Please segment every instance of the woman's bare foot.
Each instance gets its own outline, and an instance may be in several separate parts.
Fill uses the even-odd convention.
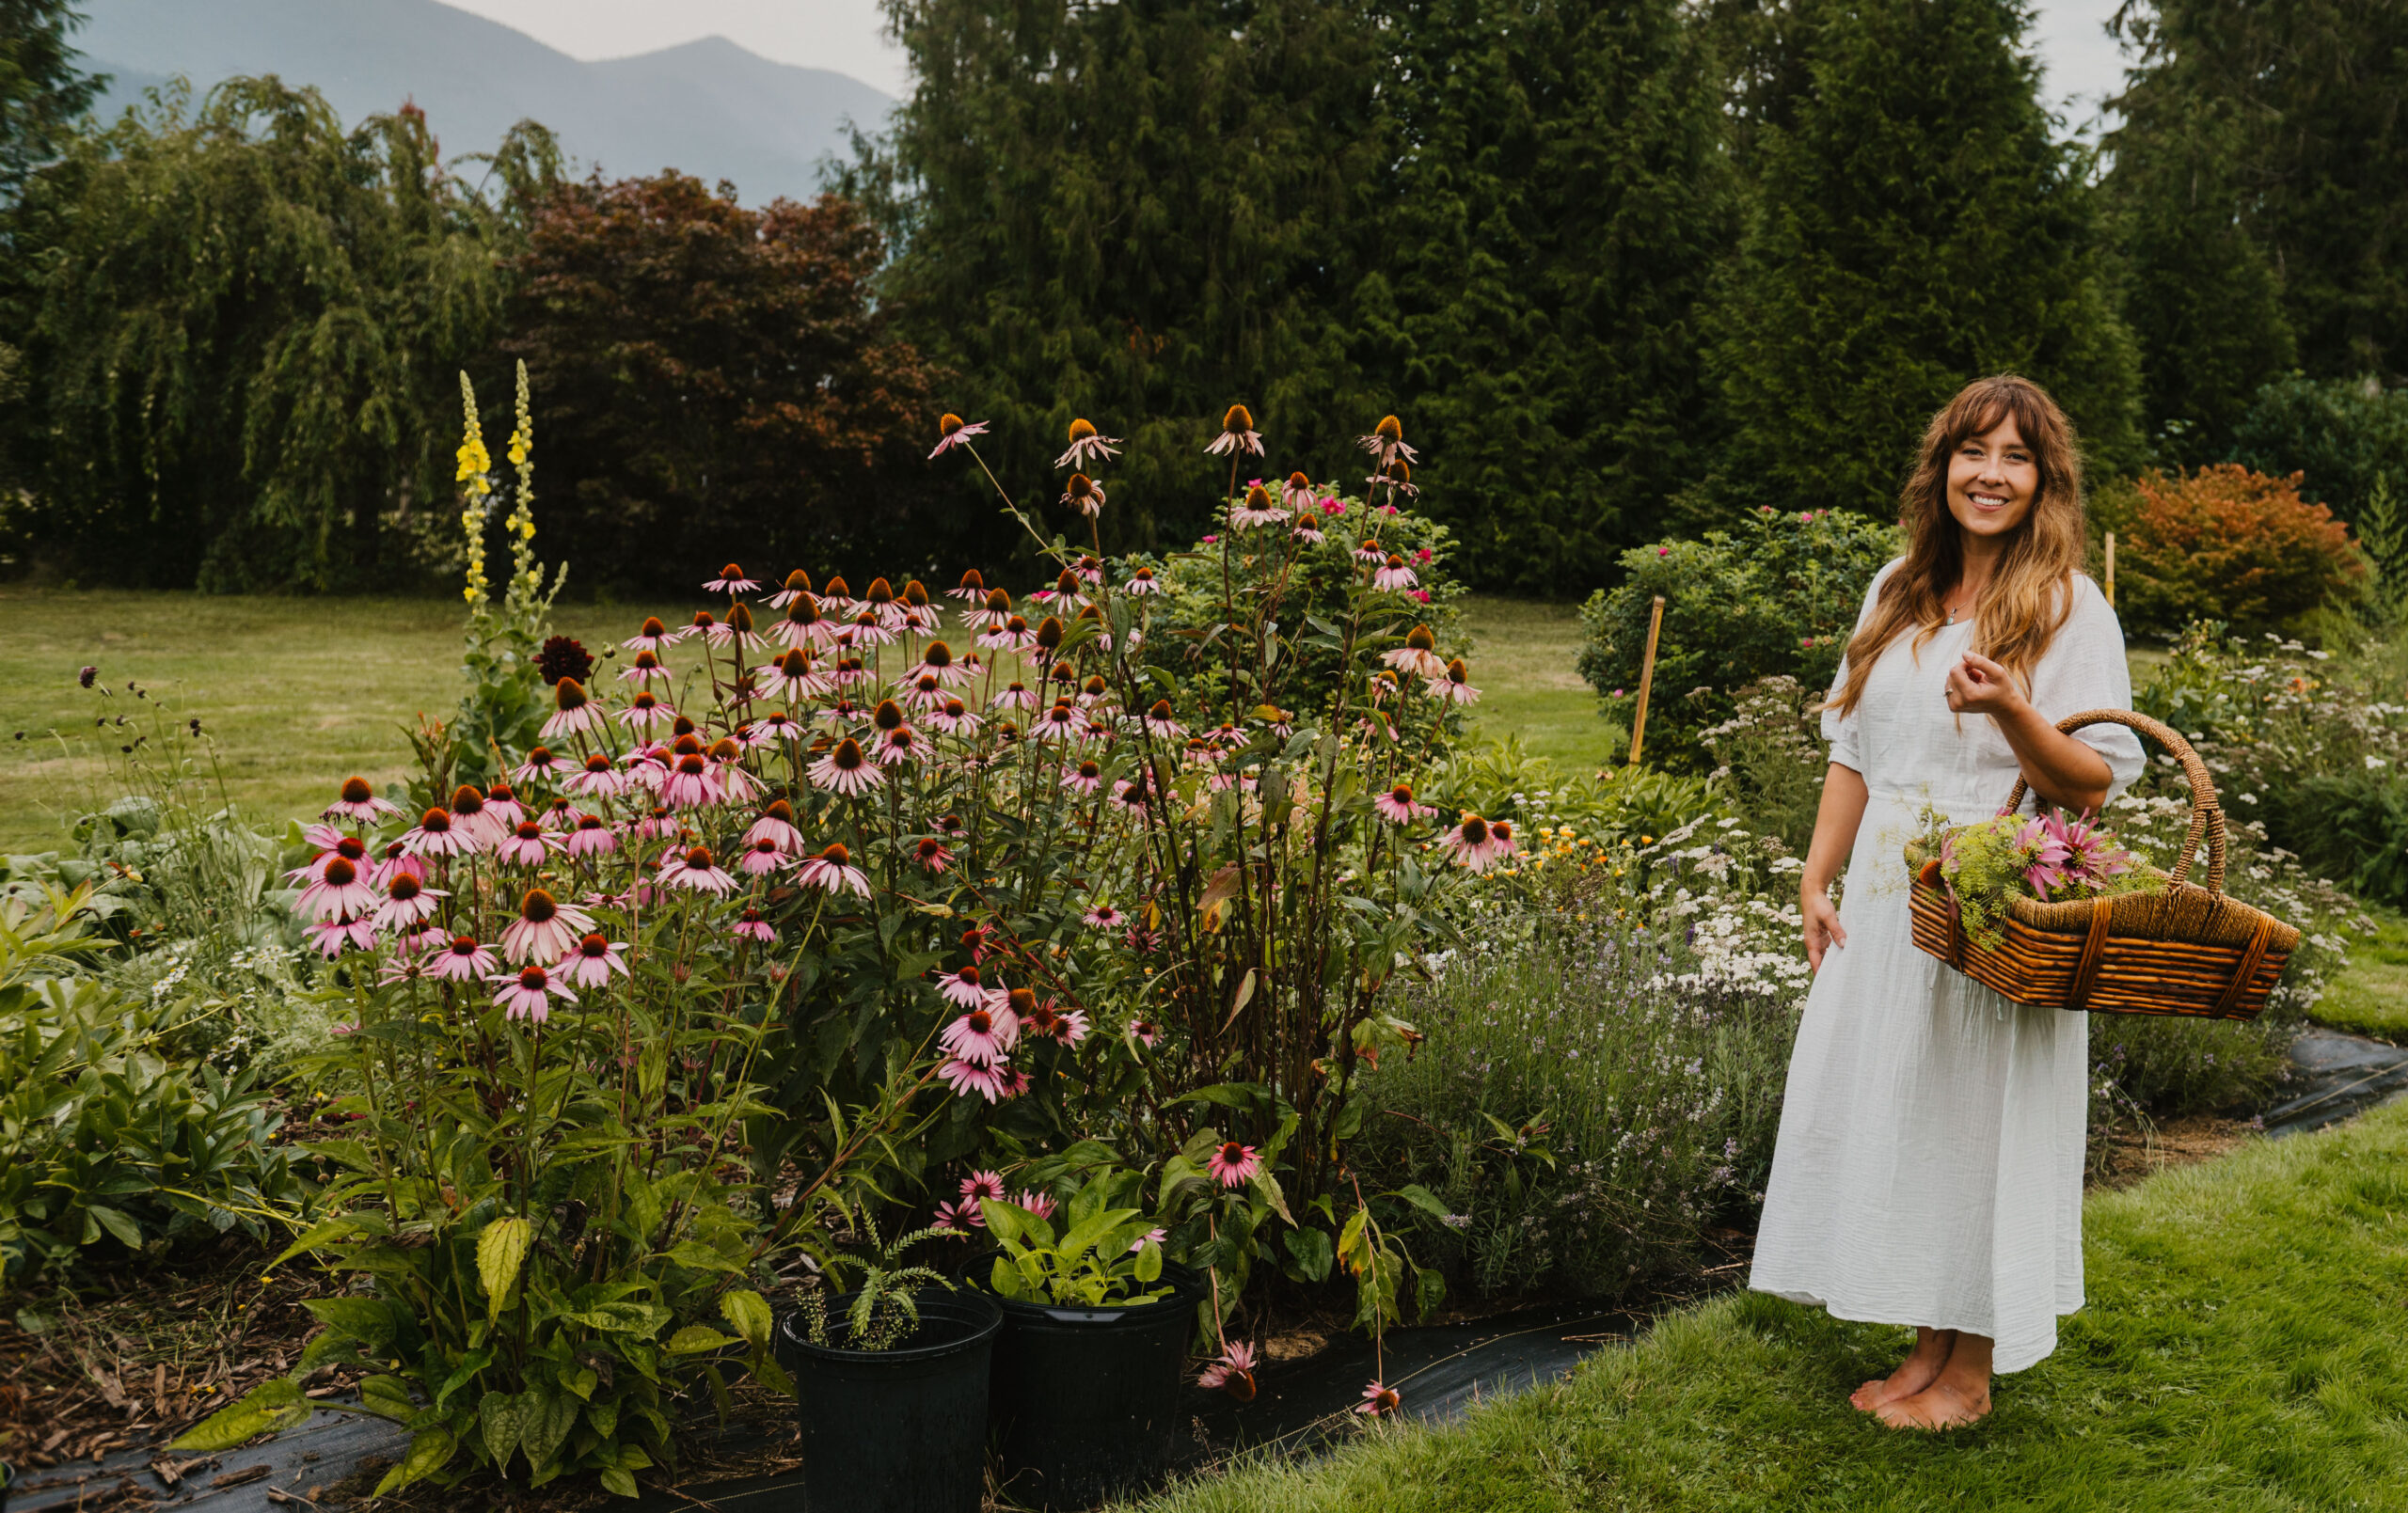
[[[1922,1391],[1884,1402],[1875,1411],[1883,1422],[1893,1428],[1942,1429],[1970,1425],[1988,1415],[1991,1408],[1990,1384],[1993,1341],[1986,1337],[1959,1332],[1943,1367]]]
[[[1925,1391],[1939,1377],[1949,1359],[1957,1332],[1918,1327],[1916,1343],[1909,1353],[1889,1377],[1866,1381],[1849,1396],[1850,1405],[1862,1411],[1873,1412],[1891,1402],[1909,1397]]]

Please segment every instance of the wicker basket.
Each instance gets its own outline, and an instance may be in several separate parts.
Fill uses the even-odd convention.
[[[2099,723],[2117,723],[2156,739],[2181,762],[2191,785],[2194,814],[2179,854],[2162,890],[2056,904],[2010,897],[1995,949],[1968,938],[1936,859],[1924,860],[1909,892],[1913,939],[1919,948],[2014,1001],[2066,1010],[2248,1019],[2258,1014],[2300,937],[2299,930],[2222,892],[2226,836],[2214,787],[2203,762],[2177,732],[2147,717],[2124,710],[2097,710],[2069,717],[2057,724],[2063,733]],[[2203,841],[2209,856],[2204,888],[2186,879]],[[2002,814],[2017,811],[2028,789],[2020,777]]]

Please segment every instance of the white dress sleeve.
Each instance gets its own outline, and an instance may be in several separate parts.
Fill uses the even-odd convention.
[[[1859,748],[1860,710],[1851,710],[1844,716],[1828,706],[1838,699],[1849,677],[1849,666],[1845,656],[1839,665],[1820,718],[1820,732],[1830,746],[1829,761],[1862,773],[1864,764]],[[1863,598],[1854,631],[1861,631],[1870,619],[1883,582],[1904,561],[1903,558],[1893,559],[1877,571]]]
[[[2131,709],[2131,677],[2119,620],[2095,581],[2078,573],[2072,579],[2073,605],[2067,619],[2034,670],[2030,701],[2052,724],[2073,714],[2099,708]],[[2143,773],[2146,759],[2137,735],[2120,725],[2098,724],[2074,732],[2076,739],[2099,751],[2112,770],[2108,796],[2111,801]]]

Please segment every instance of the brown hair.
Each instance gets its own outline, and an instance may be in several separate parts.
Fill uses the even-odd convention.
[[[1847,679],[1828,707],[1844,714],[1857,707],[1881,652],[1911,624],[1916,630],[1917,651],[1945,623],[1944,595],[1958,583],[1963,568],[1962,532],[1946,504],[1949,462],[1959,445],[2012,418],[2035,461],[2040,481],[2029,512],[2009,540],[1975,617],[1972,647],[2004,666],[2022,685],[2071,612],[2071,575],[2082,566],[2085,547],[2079,450],[2072,425],[2044,389],[2011,373],[1972,382],[1931,419],[1920,446],[1917,467],[1902,492],[1900,523],[1908,540],[1906,557],[1882,583],[1870,618],[1846,645]]]

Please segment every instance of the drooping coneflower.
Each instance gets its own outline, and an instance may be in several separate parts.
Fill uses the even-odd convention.
[[[737,888],[737,879],[718,866],[709,847],[697,845],[681,849],[673,849],[663,859],[657,873],[664,886],[724,896]]]
[[[628,950],[627,944],[610,941],[598,932],[586,934],[558,965],[557,970],[560,976],[580,987],[591,989],[607,985],[610,975],[628,976],[628,969],[623,957]]]
[[[944,591],[950,596],[974,605],[979,604],[986,598],[988,591],[982,574],[974,568],[964,572],[957,588]]]
[[[1197,1379],[1197,1385],[1208,1390],[1222,1390],[1241,1402],[1251,1401],[1257,1393],[1253,1374],[1258,1363],[1256,1351],[1252,1346],[1242,1341],[1226,1343],[1222,1351],[1202,1370]]]
[[[1399,782],[1371,800],[1378,812],[1392,823],[1402,825],[1428,818],[1436,812],[1435,809],[1417,802],[1411,783]]]
[[[1090,518],[1097,517],[1107,501],[1105,491],[1084,472],[1073,472],[1068,481],[1060,501],[1073,506]]]
[[[548,890],[539,888],[529,890],[523,896],[518,917],[505,930],[500,943],[504,958],[511,962],[556,961],[566,954],[580,935],[594,929],[592,918],[577,906],[561,905]]]
[[[863,898],[870,896],[870,884],[865,873],[850,863],[848,848],[837,842],[801,863],[796,875],[801,884],[832,893],[848,890]]]
[[[567,856],[574,859],[583,859],[614,852],[618,847],[618,837],[601,816],[588,813],[579,815],[565,843],[564,849]]]
[[[657,617],[647,617],[642,623],[637,635],[628,638],[621,644],[637,651],[652,651],[657,653],[672,642],[673,638],[661,620]]]
[[[1373,575],[1373,588],[1385,591],[1395,591],[1415,588],[1418,583],[1418,577],[1400,554],[1390,553]]]
[[[633,696],[626,709],[621,712],[620,718],[628,729],[640,732],[648,731],[670,722],[676,717],[676,712],[649,690],[641,690]]]
[[[325,922],[347,917],[366,919],[379,903],[374,889],[362,875],[363,869],[359,862],[338,853],[326,859],[317,880],[303,891],[295,906],[296,911]]]
[[[1467,683],[1467,667],[1463,658],[1456,658],[1447,663],[1439,675],[1429,678],[1428,692],[1443,700],[1460,704],[1466,704],[1479,701],[1481,690]]]
[[[790,572],[784,578],[779,591],[768,597],[765,602],[770,607],[784,608],[793,603],[798,596],[810,594],[814,585],[807,572],[799,568]]]
[[[731,927],[731,933],[738,938],[752,940],[764,945],[774,943],[777,938],[775,927],[766,921],[757,908],[748,907],[743,909],[737,923]]]
[[[1358,438],[1358,444],[1372,456],[1374,468],[1384,470],[1399,457],[1409,462],[1416,459],[1417,454],[1414,449],[1402,441],[1401,421],[1392,414],[1385,417],[1378,422],[1372,433]]]
[[[421,879],[409,873],[397,873],[387,886],[386,898],[375,907],[374,922],[380,927],[392,930],[407,929],[427,921],[436,910],[439,900],[449,895],[441,891],[426,888]]]
[[[1260,455],[1264,449],[1261,438],[1253,429],[1254,421],[1247,407],[1242,403],[1231,405],[1227,411],[1219,433],[1206,449],[1210,455]]]
[[[1419,676],[1432,677],[1444,674],[1446,664],[1435,654],[1434,635],[1427,624],[1417,624],[1408,634],[1404,646],[1381,653],[1381,659],[1386,666]]]
[[[1174,708],[1166,698],[1155,701],[1141,717],[1142,726],[1149,733],[1162,739],[1176,739],[1185,733],[1185,727],[1176,719]]]
[[[426,967],[426,975],[439,980],[465,981],[483,979],[495,972],[496,963],[492,952],[470,936],[461,935],[453,938],[436,952]]]
[[[595,731],[600,726],[600,709],[592,702],[584,685],[576,679],[564,677],[554,686],[556,711],[543,725],[540,733],[544,740],[556,740]]]
[[[1136,569],[1124,586],[1125,591],[1133,595],[1143,596],[1162,592],[1162,586],[1151,567],[1141,566]]]
[[[940,421],[940,440],[927,457],[932,460],[956,446],[967,446],[973,438],[987,432],[988,422],[966,423],[958,416],[948,412],[942,416]]]
[[[576,996],[543,966],[530,964],[514,976],[505,974],[488,979],[501,986],[492,1001],[504,1009],[506,1019],[525,1019],[540,1025],[547,1019],[551,999],[571,1004],[577,1003]]]
[[[701,584],[705,591],[716,593],[748,593],[757,591],[758,584],[745,575],[738,564],[727,563],[717,576]]]
[[[365,824],[372,823],[381,817],[401,812],[399,807],[376,796],[372,787],[363,777],[355,775],[347,779],[341,787],[338,799],[322,812],[325,818],[345,817]]]
[[[1228,519],[1232,528],[1243,530],[1277,523],[1288,518],[1286,512],[1275,506],[1270,491],[1259,481],[1250,484],[1241,501],[1233,504],[1229,509]]]
[[[528,867],[541,866],[549,860],[557,841],[539,821],[521,821],[495,849],[496,858],[505,864]]]
[[[1368,1384],[1362,1393],[1363,1400],[1354,1410],[1355,1413],[1375,1417],[1386,1416],[1396,1411],[1401,1404],[1401,1393],[1375,1379]]]
[[[1101,435],[1095,426],[1084,418],[1073,418],[1068,429],[1069,449],[1054,462],[1055,467],[1089,468],[1117,455],[1117,438]]]

